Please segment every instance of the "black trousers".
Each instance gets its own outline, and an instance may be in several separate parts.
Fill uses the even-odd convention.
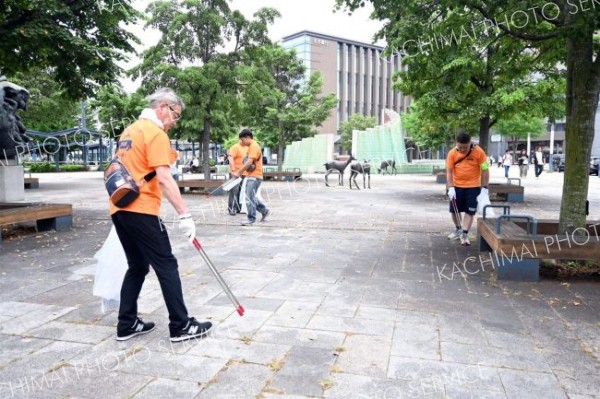
[[[158,216],[123,211],[119,211],[111,216],[127,258],[128,266],[121,289],[121,299],[118,318],[119,327],[126,328],[132,326],[138,314],[137,302],[143,283],[151,265],[155,270],[168,311],[170,320],[169,327],[172,332],[184,327],[188,319],[188,315],[183,297],[181,280],[179,275],[177,259],[173,255],[166,228]]]
[[[537,177],[542,174],[544,166],[543,164],[535,164],[535,176]]]

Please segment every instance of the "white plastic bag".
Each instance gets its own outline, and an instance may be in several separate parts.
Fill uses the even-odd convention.
[[[118,309],[120,302],[120,294],[121,288],[125,274],[128,268],[127,260],[121,243],[118,237],[114,224],[105,242],[99,251],[93,256],[97,261],[96,271],[93,290],[93,295],[101,298],[101,312],[105,313],[112,310]]]
[[[492,205],[491,204],[488,193],[481,192],[478,196],[477,199],[477,211],[480,216],[483,217],[483,212],[484,206],[488,205]],[[487,208],[486,211],[486,217],[492,217],[492,218],[496,216],[493,208]]]

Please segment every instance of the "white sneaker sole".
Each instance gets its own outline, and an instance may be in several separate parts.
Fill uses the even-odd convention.
[[[188,335],[177,337],[171,337],[170,340],[172,342],[180,342],[198,338],[203,338],[207,336],[212,330],[215,326],[213,324],[209,329],[201,333],[196,334],[192,335]]]
[[[117,335],[116,339],[118,341],[125,341],[130,339],[136,336],[148,333],[152,331],[157,327],[155,326],[150,329],[145,331],[135,332],[127,336],[122,337],[118,337]]]

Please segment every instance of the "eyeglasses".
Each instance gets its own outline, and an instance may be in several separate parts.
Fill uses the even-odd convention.
[[[175,113],[175,118],[172,119],[175,121],[177,121],[181,119],[181,114],[177,112],[174,110],[172,105],[166,104],[165,104],[174,115]]]

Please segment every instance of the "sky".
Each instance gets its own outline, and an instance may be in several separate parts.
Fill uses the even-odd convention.
[[[340,11],[334,12],[335,0],[232,0],[229,7],[233,10],[240,10],[250,20],[254,12],[263,7],[269,7],[277,9],[282,15],[269,28],[269,35],[272,41],[280,41],[284,37],[303,30],[307,30],[367,43],[373,43],[373,36],[382,27],[382,22],[370,20],[369,16],[372,8],[369,4],[365,7],[356,11],[351,15],[346,12]],[[136,46],[139,51],[155,44],[160,37],[158,32],[143,29],[143,23],[131,29],[143,42],[141,47]],[[122,84],[128,92],[132,92],[138,87],[138,83],[123,78]],[[143,11],[150,2],[149,0],[135,0],[134,7]],[[125,69],[131,68],[138,63],[138,59],[133,57],[129,63],[122,65]],[[383,46],[382,42],[375,43]]]

